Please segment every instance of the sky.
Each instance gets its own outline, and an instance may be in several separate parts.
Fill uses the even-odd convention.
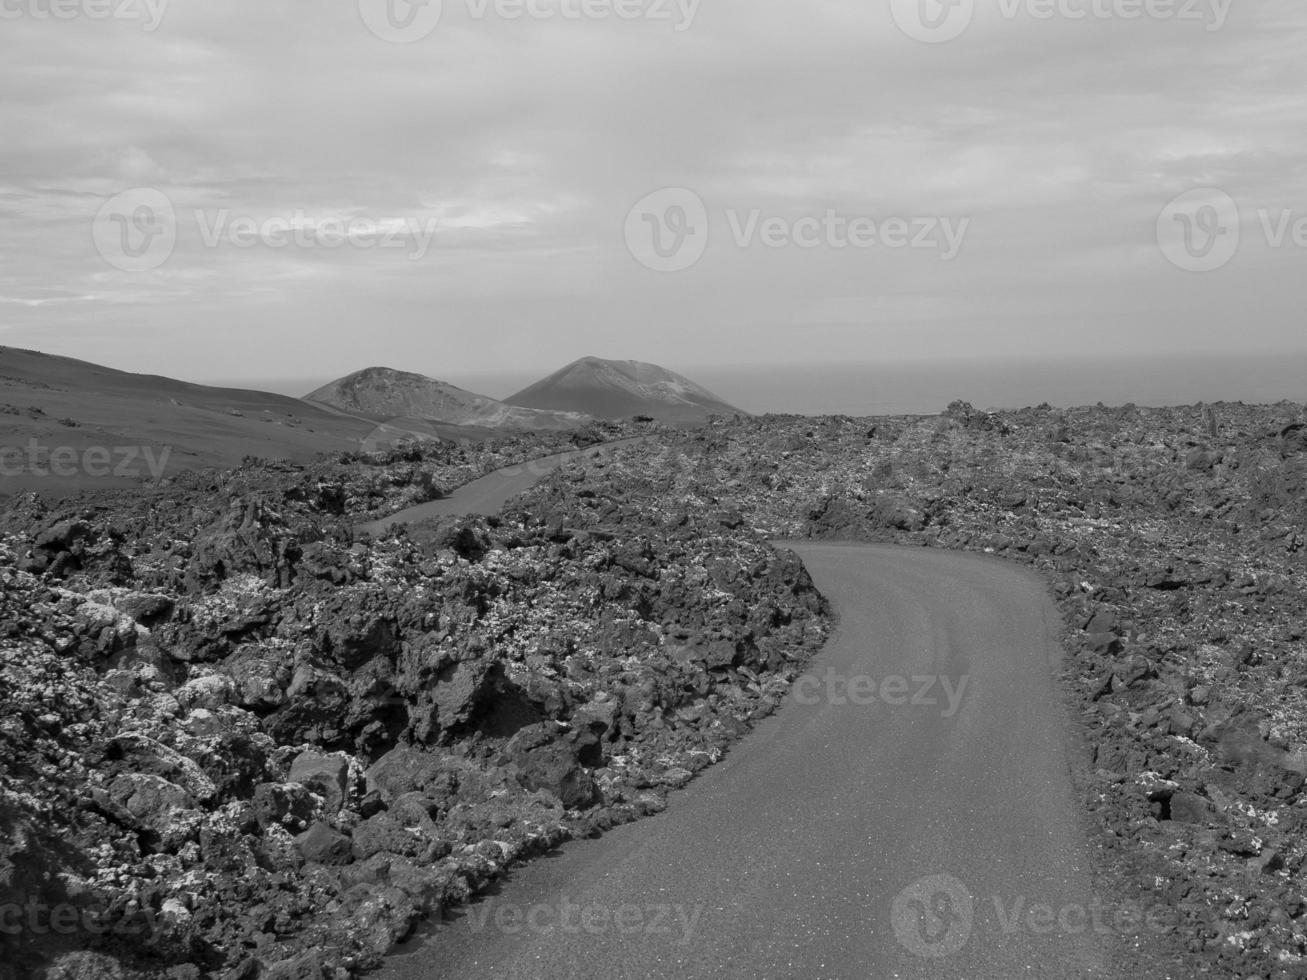
[[[0,343],[193,380],[330,377],[378,364],[444,377],[486,372],[545,373],[583,355],[645,360],[681,368],[1136,356],[1159,354],[1302,352],[1307,252],[1307,4],[1294,0],[430,0],[0,0]]]

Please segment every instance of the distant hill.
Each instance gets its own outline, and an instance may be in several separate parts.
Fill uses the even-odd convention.
[[[531,407],[515,407],[486,396],[473,393],[424,375],[381,367],[371,367],[341,378],[305,396],[305,402],[329,406],[345,411],[381,419],[412,418],[451,425],[500,430],[565,430],[579,428],[592,420],[587,415],[561,411],[541,411]]]
[[[644,415],[669,423],[700,422],[713,414],[728,415],[747,414],[726,403],[711,392],[685,377],[653,364],[585,357],[507,399],[508,404],[536,409],[585,413],[598,418],[613,419]]]
[[[372,420],[356,418],[331,408],[272,393],[198,385],[164,377],[130,373],[71,358],[0,345],[0,496],[30,489],[56,496],[89,488],[119,486],[204,466],[235,467],[246,455],[306,462],[318,454],[356,449],[376,426]]]

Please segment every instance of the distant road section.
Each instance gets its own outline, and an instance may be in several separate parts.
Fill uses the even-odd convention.
[[[356,532],[365,532],[373,536],[380,535],[395,524],[408,524],[436,517],[467,515],[493,515],[499,513],[508,502],[527,490],[568,461],[597,458],[616,448],[639,441],[646,437],[636,437],[544,457],[498,470],[458,488],[448,497],[423,503],[378,520],[356,526]]]
[[[1113,917],[1095,904],[1069,778],[1064,712],[1055,685],[1057,613],[1036,577],[1017,567],[978,556],[922,549],[807,543],[793,546],[842,618],[836,635],[794,687],[786,705],[654,817],[564,849],[515,871],[500,889],[400,951],[378,975],[386,980],[612,980],[616,978],[847,978],[859,980],[1065,980],[1104,977]]]

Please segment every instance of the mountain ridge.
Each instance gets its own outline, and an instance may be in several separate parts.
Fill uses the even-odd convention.
[[[610,360],[587,355],[575,361],[505,400],[506,404],[542,410],[583,412],[596,418],[613,419],[642,415],[664,422],[683,423],[705,421],[710,415],[748,415],[687,377],[655,364],[632,360]]]
[[[534,409],[527,406],[513,406],[488,396],[478,394],[426,375],[375,365],[336,379],[304,396],[306,402],[383,419],[410,418],[428,420],[446,424],[494,429],[550,431],[580,428],[592,420],[584,414]]]
[[[65,494],[77,489],[119,486],[152,476],[140,461],[146,451],[163,461],[165,475],[200,467],[233,467],[249,455],[306,463],[320,454],[355,450],[376,424],[325,405],[308,403],[294,397],[248,388],[203,385],[160,375],[136,373],[72,357],[0,345],[0,497],[27,490]],[[49,454],[57,452],[68,458],[66,478],[50,476]],[[98,462],[107,451],[114,460],[108,467]]]

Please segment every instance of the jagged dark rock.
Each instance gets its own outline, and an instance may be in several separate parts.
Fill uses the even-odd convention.
[[[415,446],[302,466],[253,462],[232,472],[182,474],[168,488],[53,505],[21,496],[9,506],[0,549],[0,825],[0,894],[74,905],[110,922],[144,925],[128,944],[79,932],[68,949],[36,934],[0,935],[4,960],[30,972],[55,960],[88,976],[162,976],[189,965],[197,976],[295,976],[370,965],[426,911],[463,902],[514,861],[651,812],[781,702],[787,686],[826,635],[825,606],[795,556],[768,547],[770,537],[849,538],[981,551],[1028,564],[1045,576],[1066,620],[1066,687],[1093,746],[1083,796],[1111,869],[1146,901],[1175,908],[1176,975],[1200,975],[1211,963],[1268,976],[1299,953],[1300,901],[1307,704],[1301,561],[1307,512],[1301,408],[1224,405],[1195,409],[1039,409],[989,414],[959,404],[939,418],[831,419],[766,418],[723,421],[564,466],[492,520],[459,518],[355,542],[351,527],[463,482],[528,445],[513,439],[492,450]]]

